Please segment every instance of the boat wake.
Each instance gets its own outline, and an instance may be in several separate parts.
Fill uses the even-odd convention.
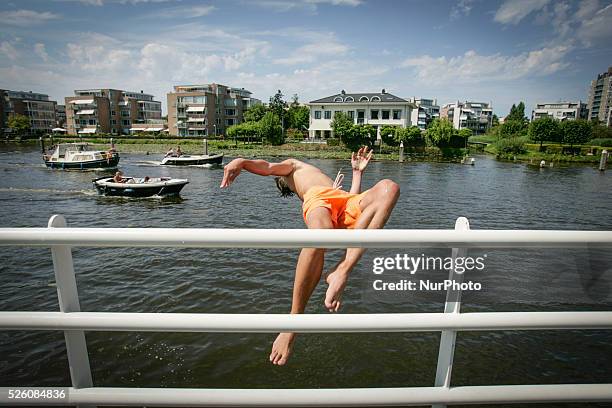
[[[47,194],[70,195],[77,195],[94,196],[98,195],[96,191],[92,190],[60,190],[56,189],[34,188],[18,188],[10,187],[6,188],[0,187],[0,192],[13,193],[43,193]]]

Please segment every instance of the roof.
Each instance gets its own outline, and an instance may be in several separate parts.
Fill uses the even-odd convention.
[[[380,93],[341,93],[316,100],[311,101],[310,103],[353,103],[351,102],[359,103],[361,99],[367,98],[367,102],[371,102],[373,97],[375,102],[400,102],[409,103],[409,101],[407,100],[388,93],[378,92]]]

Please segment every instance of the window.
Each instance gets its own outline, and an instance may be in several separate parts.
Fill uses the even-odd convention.
[[[379,110],[372,110],[371,113],[371,119],[375,120],[379,119]]]
[[[388,110],[382,110],[382,119],[384,120],[388,120],[390,117],[390,111]]]
[[[112,128],[112,134],[117,134],[117,129],[116,128]]]
[[[321,111],[318,111],[318,110],[314,112],[314,115],[315,119],[321,119]]]
[[[129,119],[127,120],[122,120],[122,125],[124,126],[128,126],[130,125],[130,121]]]
[[[361,102],[363,101],[367,101],[365,102],[369,101],[368,97],[364,96],[360,97],[359,101]]]
[[[350,119],[354,119],[354,111],[348,111],[347,114]]]
[[[324,112],[324,118],[327,119],[331,119],[331,111],[327,110],[325,111]]]
[[[334,102],[341,102],[343,101],[342,98],[343,97],[335,97],[334,100]]]
[[[345,102],[354,102],[354,98],[350,96],[345,98]]]
[[[116,111],[112,110],[111,112],[111,116],[116,116]]]
[[[82,119],[81,121],[80,119],[80,124],[83,125],[87,125],[87,120]]]
[[[233,119],[226,119],[226,126],[230,126],[234,125],[236,121]]]
[[[235,116],[236,114],[236,110],[234,109],[226,109],[225,112],[226,115],[229,116]]]
[[[90,119],[88,123],[90,125],[96,125],[96,120],[94,119]]]
[[[371,102],[379,102],[381,101],[380,97],[376,96],[374,96],[371,98]]]
[[[129,117],[130,115],[130,111],[124,110],[125,111],[121,111],[121,116],[124,117]]]
[[[111,121],[111,125],[116,125],[117,124],[117,120],[113,119]]]
[[[393,110],[393,118],[394,120],[398,120],[401,119],[401,110]]]

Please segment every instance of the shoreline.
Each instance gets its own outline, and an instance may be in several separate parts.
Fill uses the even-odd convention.
[[[467,155],[486,155],[498,161],[538,165],[541,160],[545,160],[547,165],[552,162],[561,165],[574,165],[591,166],[599,164],[600,156],[575,156],[543,153],[530,151],[524,154],[511,155],[498,154],[486,148],[482,149],[448,149],[444,151],[437,148],[406,148],[404,155],[404,162],[431,162],[460,163],[462,158]],[[237,147],[233,140],[208,140],[208,149],[210,153],[220,151],[231,157],[282,157],[347,160],[351,158],[351,152],[340,146],[330,146],[326,144],[304,144],[296,142],[291,142],[278,146],[255,144],[247,144],[240,141]],[[146,154],[164,154],[170,149],[180,145],[185,154],[203,154],[203,144],[201,139],[115,139],[115,146],[119,152]],[[399,148],[387,146],[374,146],[376,160],[383,161],[399,161]],[[98,138],[81,139],[77,138],[63,138],[59,137],[54,139],[54,143],[87,142],[97,149],[106,150],[109,146],[109,141]],[[39,140],[35,139],[17,141],[2,140],[3,144],[29,145],[39,145]],[[47,138],[46,144],[50,142]]]

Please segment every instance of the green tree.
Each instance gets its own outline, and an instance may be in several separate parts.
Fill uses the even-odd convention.
[[[16,133],[19,135],[23,135],[30,131],[31,127],[30,119],[27,116],[19,114],[15,114],[10,116],[7,122],[8,127],[12,129]]]
[[[525,106],[524,102],[521,101],[518,105],[512,105],[510,112],[506,117],[505,120],[513,120],[525,122]]]
[[[237,140],[246,140],[251,141],[259,138],[261,134],[261,127],[260,122],[243,122],[243,123],[231,126],[226,130],[227,137]]]
[[[444,118],[443,119],[435,118],[430,124],[426,132],[428,142],[434,146],[440,147],[445,145],[449,143],[452,136],[454,135],[455,131],[452,124],[449,120]]]
[[[524,120],[515,120],[506,118],[503,123],[499,127],[498,132],[499,138],[516,137],[525,136],[527,132],[527,126]]]
[[[269,110],[275,114],[281,121],[284,124],[285,128],[289,125],[286,119],[286,113],[285,109],[287,105],[286,101],[284,100],[284,96],[279,89],[276,94],[272,97],[270,97],[269,104]]]
[[[492,127],[498,126],[499,124],[499,119],[497,115],[495,114],[493,114],[492,119]]]
[[[281,145],[284,141],[283,131],[280,120],[273,112],[267,112],[264,116],[259,123],[259,128],[261,137],[270,143],[274,145]]]
[[[528,135],[530,140],[540,143],[540,149],[542,146],[543,142],[548,141],[555,142],[560,141],[560,135],[559,122],[554,119],[549,117],[534,119],[530,124],[528,130]]]
[[[587,121],[583,120],[569,120],[561,122],[560,126],[560,130],[563,138],[563,142],[570,144],[571,148],[575,144],[582,144],[587,142],[591,139],[592,131],[592,127]]]
[[[305,106],[293,105],[289,107],[287,113],[287,117],[288,127],[291,128],[297,129],[301,131],[307,130],[309,125],[309,121],[310,111],[308,107]]]
[[[382,141],[386,144],[390,146],[396,146],[399,144],[396,140],[395,135],[396,137],[396,133],[399,129],[396,126],[384,125],[380,127],[380,133]]]
[[[257,122],[261,120],[267,112],[269,110],[262,104],[259,104],[252,106],[245,111],[243,116],[245,122]]]
[[[334,116],[330,124],[334,137],[341,139],[346,138],[351,129],[353,125],[353,121],[346,113],[342,112],[337,112]]]
[[[411,147],[419,146],[423,145],[424,140],[421,130],[418,126],[412,126],[408,128],[397,128],[395,135],[395,140],[396,146],[403,142],[406,147],[410,146]]]

